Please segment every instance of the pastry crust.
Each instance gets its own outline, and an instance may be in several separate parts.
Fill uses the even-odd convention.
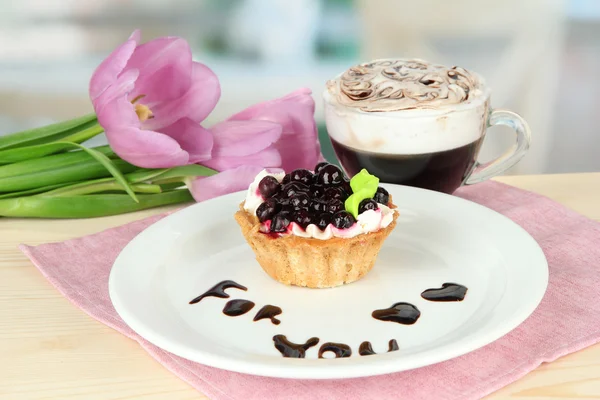
[[[289,235],[281,237],[277,237],[259,232],[260,224],[258,218],[244,210],[242,202],[240,210],[235,213],[235,218],[239,225],[246,240],[255,253],[258,262],[267,274],[276,280],[287,285],[293,285],[314,288],[328,288],[338,286],[356,281],[365,275],[372,269],[383,242],[395,227],[398,213],[394,213],[393,220],[386,228],[366,234],[361,234],[351,238],[342,238],[336,237],[326,240]],[[395,207],[390,201],[390,208]]]

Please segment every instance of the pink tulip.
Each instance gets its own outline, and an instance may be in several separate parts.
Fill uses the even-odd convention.
[[[290,171],[299,168],[313,169],[316,163],[323,160],[320,149],[314,115],[315,106],[310,89],[300,89],[290,94],[278,99],[257,104],[248,108],[211,128],[215,140],[211,159],[200,163],[222,172],[210,177],[197,178],[188,185],[196,200],[200,201],[247,188],[258,172],[265,168],[269,169]]]
[[[185,40],[175,37],[159,38],[138,46],[140,36],[139,31],[135,31],[128,40],[111,53],[98,67],[91,78],[89,91],[100,125],[104,128],[111,148],[123,159],[135,165],[146,168],[165,168],[204,161],[210,159],[213,146],[213,133],[199,125],[214,108],[220,96],[220,86],[216,75],[202,63],[193,62],[189,45]]]

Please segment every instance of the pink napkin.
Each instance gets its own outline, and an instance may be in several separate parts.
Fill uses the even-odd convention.
[[[539,365],[598,342],[600,337],[600,225],[544,197],[494,182],[489,182],[461,189],[458,195],[500,212],[526,229],[542,247],[550,265],[550,279],[546,295],[537,310],[518,328],[490,345],[458,358],[419,369],[381,376],[343,380],[295,380],[259,377],[220,370],[189,361],[166,352],[144,340],[128,327],[115,312],[108,295],[108,277],[113,262],[123,247],[142,230],[164,216],[155,216],[93,235],[60,243],[45,244],[34,247],[22,245],[21,249],[60,292],[88,314],[138,342],[146,351],[174,373],[212,399],[365,399],[455,399],[478,399],[520,378]]]

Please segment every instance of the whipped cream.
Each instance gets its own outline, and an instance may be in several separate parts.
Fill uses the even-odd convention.
[[[279,236],[294,235],[306,238],[313,238],[321,240],[327,240],[334,237],[349,238],[368,233],[375,232],[388,226],[393,220],[394,210],[382,204],[378,204],[378,210],[368,210],[358,215],[356,221],[351,227],[344,229],[339,229],[330,224],[324,230],[320,230],[316,225],[310,224],[304,229],[294,222],[290,223],[286,232],[278,233]],[[256,215],[256,211],[259,206],[265,200],[261,195],[258,189],[259,182],[266,176],[274,176],[280,183],[283,179],[286,173],[270,173],[263,169],[255,178],[253,182],[249,186],[244,204],[244,209],[251,214]],[[260,228],[261,232],[268,233],[270,226],[270,221],[263,222]]]
[[[477,97],[482,94],[480,80],[478,76],[460,67],[449,67],[431,63],[418,59],[383,59],[357,65],[350,68],[338,77],[327,84],[330,91],[336,96],[339,103],[345,106],[358,108],[363,111],[368,112],[395,111],[413,109],[435,109],[464,102]]]
[[[244,204],[244,209],[249,213],[256,216],[256,210],[265,200],[261,195],[258,188],[260,182],[264,177],[269,176],[273,176],[281,183],[285,175],[285,172],[275,173],[270,173],[266,170],[262,170],[255,178],[248,188],[246,198]]]

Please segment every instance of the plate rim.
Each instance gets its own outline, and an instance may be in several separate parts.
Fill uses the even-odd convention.
[[[236,197],[237,201],[244,196],[246,191],[235,192],[186,207],[170,214],[152,224],[136,235],[120,252],[111,268],[108,285],[110,299],[117,313],[129,327],[144,339],[163,350],[178,356],[200,364],[225,370],[259,376],[298,379],[346,379],[379,375],[414,369],[443,362],[477,350],[501,338],[522,324],[538,307],[546,293],[549,279],[549,272],[547,260],[543,251],[535,239],[522,227],[504,215],[483,205],[461,197],[413,187],[391,184],[381,184],[387,188],[400,188],[397,190],[424,192],[426,196],[447,197],[460,202],[468,203],[468,207],[479,208],[496,215],[529,239],[531,243],[531,249],[540,259],[540,275],[539,289],[528,303],[503,324],[492,329],[487,329],[475,336],[471,342],[456,349],[446,346],[442,347],[442,355],[432,362],[425,359],[412,363],[410,367],[393,368],[398,362],[398,357],[393,357],[393,353],[385,353],[367,362],[356,362],[360,358],[311,360],[307,359],[285,359],[289,365],[258,364],[251,361],[243,361],[232,359],[226,356],[198,351],[202,354],[202,360],[189,357],[189,349],[171,342],[156,332],[146,329],[143,322],[130,313],[117,291],[115,282],[119,273],[120,260],[148,235],[182,215],[203,207],[209,207],[213,202],[222,201],[224,197]],[[318,361],[320,365],[314,367],[314,361]]]

